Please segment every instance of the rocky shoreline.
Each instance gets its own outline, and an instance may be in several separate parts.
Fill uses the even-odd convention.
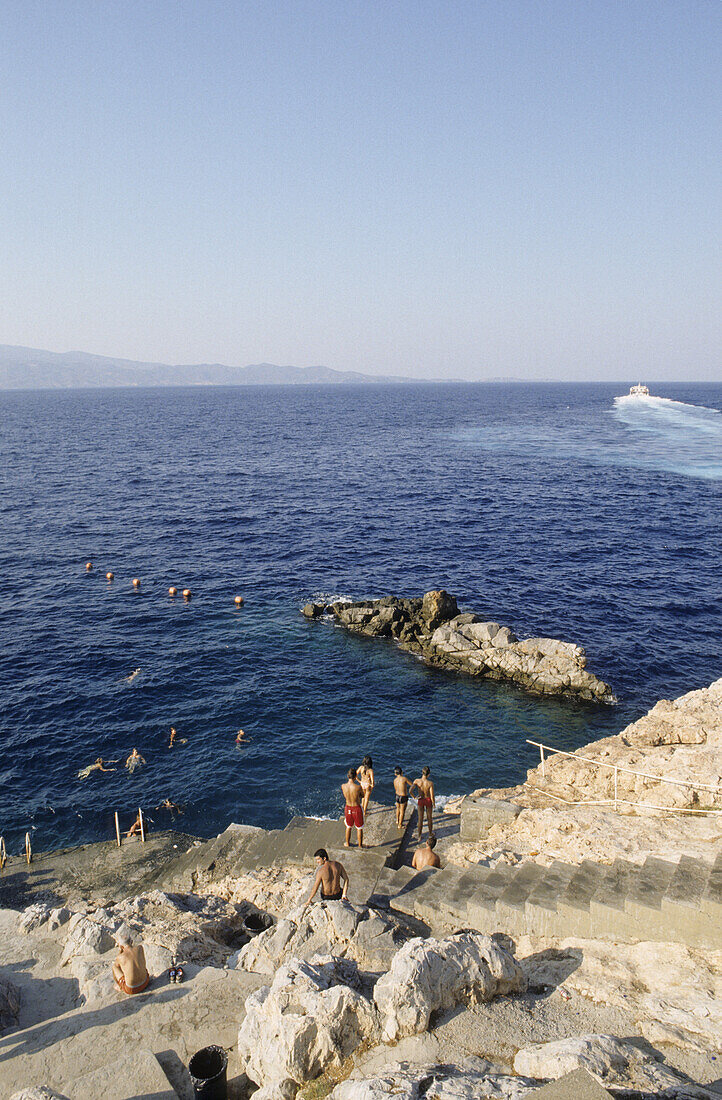
[[[35,868],[7,867],[0,912],[0,1094],[16,1100],[115,1100],[151,1096],[156,1100],[193,1100],[187,1064],[193,1051],[214,1042],[229,1052],[229,1100],[399,1100],[523,1100],[554,1080],[577,1100],[719,1100],[722,1047],[722,948],[692,943],[687,928],[659,907],[655,929],[643,914],[623,940],[602,926],[596,935],[550,932],[550,896],[529,891],[546,868],[553,883],[559,858],[576,863],[583,882],[593,860],[620,863],[610,837],[655,846],[653,823],[677,844],[666,853],[679,872],[702,856],[708,869],[708,892],[674,900],[691,917],[696,903],[711,917],[722,911],[722,820],[709,814],[680,819],[680,799],[650,816],[616,815],[602,808],[554,803],[559,791],[575,796],[586,785],[584,757],[597,753],[600,760],[690,780],[685,802],[700,807],[693,769],[705,764],[705,780],[721,770],[722,680],[673,701],[663,701],[616,737],[588,746],[514,790],[476,792],[436,822],[443,868],[415,874],[409,866],[413,827],[399,835],[392,808],[371,804],[368,825],[369,851],[344,851],[342,823],[299,818],[272,832],[235,824],[209,842],[172,834],[116,846],[105,843],[43,857]],[[123,922],[143,941],[153,982],[148,992],[127,999],[115,991],[110,976],[113,933]],[[305,909],[318,845],[346,863],[352,882],[349,902],[324,902]],[[638,912],[653,914],[652,878],[632,898]],[[174,954],[182,959],[187,976],[181,987],[168,985],[167,971]],[[581,896],[565,896],[568,913],[580,912]],[[619,908],[623,895],[610,891],[599,901]],[[529,897],[527,924],[517,919]]]
[[[310,620],[328,617],[350,631],[372,637],[392,639],[402,648],[421,657],[432,666],[516,684],[528,692],[545,695],[563,695],[589,702],[612,703],[616,701],[612,688],[586,669],[587,659],[584,649],[577,645],[552,638],[531,638],[519,640],[509,628],[470,612],[460,612],[455,598],[443,590],[433,590],[418,598],[386,598],[356,602],[307,603],[301,613]]]

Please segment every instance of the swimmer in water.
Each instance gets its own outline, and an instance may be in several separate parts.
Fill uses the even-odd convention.
[[[236,744],[240,744],[244,743],[248,740],[245,733],[243,729],[240,729],[237,735],[235,740]]]
[[[124,682],[128,683],[132,683],[139,673],[140,675],[141,669],[137,668],[132,671],[130,675],[124,678]]]
[[[172,818],[175,813],[179,815],[183,813],[183,808],[178,804],[173,802],[168,798],[167,798],[156,807],[157,810],[164,809],[168,811]]]
[[[104,766],[104,762],[102,758],[97,758],[95,763],[84,768],[78,772],[78,778],[82,780],[88,778],[93,771],[108,772],[112,772],[116,770],[115,768],[108,768]],[[112,761],[109,763],[115,763],[118,761]]]
[[[182,744],[186,744],[188,739],[182,739],[177,737],[177,731],[175,727],[171,727],[170,734],[170,738],[168,748],[173,748],[175,743]]]
[[[125,766],[129,771],[132,774],[137,767],[144,765],[146,761],[138,751],[137,748],[134,748],[126,761]]]

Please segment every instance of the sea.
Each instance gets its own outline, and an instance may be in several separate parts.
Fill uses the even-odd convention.
[[[622,398],[620,385],[446,384],[3,392],[0,396],[0,829],[10,853],[20,852],[27,831],[36,852],[113,837],[115,811],[126,829],[142,806],[150,826],[212,836],[232,821],[280,828],[294,815],[338,816],[346,769],[372,755],[380,800],[391,800],[394,766],[414,777],[429,764],[440,803],[477,787],[517,785],[540,757],[532,740],[568,751],[621,730],[661,698],[673,698],[721,676],[722,385],[651,384],[654,399]],[[307,601],[420,594],[441,586],[461,605],[527,636],[554,636],[585,646],[591,671],[612,685],[619,701],[613,707],[533,697],[512,686],[434,670],[388,641],[352,636],[327,621],[307,621],[299,611]],[[80,778],[77,773],[100,756],[113,770]],[[132,774],[123,765],[133,747],[146,759]],[[168,596],[169,586],[192,590],[191,600]],[[181,740],[168,748],[170,726]],[[161,808],[167,798],[183,813]]]

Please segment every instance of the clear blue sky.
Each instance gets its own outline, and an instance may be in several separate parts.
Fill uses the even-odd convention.
[[[318,2],[179,0],[3,0],[0,79],[0,342],[169,362],[273,362],[433,377],[721,379],[720,273],[722,4],[717,0],[459,0],[325,0]]]

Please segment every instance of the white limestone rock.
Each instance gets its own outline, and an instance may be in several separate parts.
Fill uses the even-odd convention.
[[[255,1100],[292,1100],[300,1086],[316,1078],[329,1067],[340,1064],[363,1040],[378,1039],[378,1020],[373,1004],[360,992],[357,968],[352,961],[321,955],[309,961],[292,959],[277,971],[271,985],[263,987],[246,999],[246,1015],[239,1032],[238,1049],[247,1076],[260,1086]]]
[[[45,1086],[37,1086],[39,1087],[25,1088],[13,1094],[9,1100],[68,1100],[68,1098]]]
[[[573,1037],[532,1046],[520,1050],[515,1056],[513,1066],[516,1073],[539,1078],[557,1079],[579,1069],[584,1069],[605,1085],[622,1086],[645,1092],[661,1093],[669,1089],[671,1095],[705,1098],[712,1096],[706,1089],[696,1085],[681,1072],[663,1063],[663,1055],[639,1041],[623,1040],[611,1035],[594,1034]]]
[[[71,911],[66,907],[57,907],[50,910],[48,921],[48,931],[54,931],[66,924],[71,919]]]
[[[26,935],[37,930],[42,925],[47,922],[51,912],[50,907],[42,903],[33,903],[22,912],[19,918],[17,927],[19,932]]]
[[[290,916],[256,937],[228,960],[228,967],[234,969],[242,969],[263,974],[273,974],[281,963],[290,957],[309,958],[318,953],[328,953],[353,959],[365,970],[378,971],[387,970],[404,936],[397,923],[370,910],[365,906],[358,906],[346,901],[332,901],[313,905],[307,909],[297,908]]]
[[[415,1034],[427,1029],[432,1012],[453,1007],[459,1003],[471,1004],[490,1001],[494,996],[523,991],[526,987],[526,977],[512,956],[487,935],[470,930],[441,940],[413,938],[399,950],[388,973],[381,977],[374,988],[374,1000],[381,1016],[384,1040],[390,1042],[406,1035]]]
[[[539,1086],[540,1082],[521,1077],[494,1073],[489,1063],[479,1058],[469,1057],[458,1063],[429,1064],[393,1062],[373,1075],[356,1072],[346,1081],[336,1086],[330,1094],[329,1100],[383,1100],[391,1095],[396,1100],[418,1100],[422,1096],[430,1100],[521,1100]]]
[[[110,929],[81,914],[76,914],[68,923],[68,932],[60,962],[60,966],[66,965],[73,957],[93,954],[103,954],[113,948],[114,942]]]

